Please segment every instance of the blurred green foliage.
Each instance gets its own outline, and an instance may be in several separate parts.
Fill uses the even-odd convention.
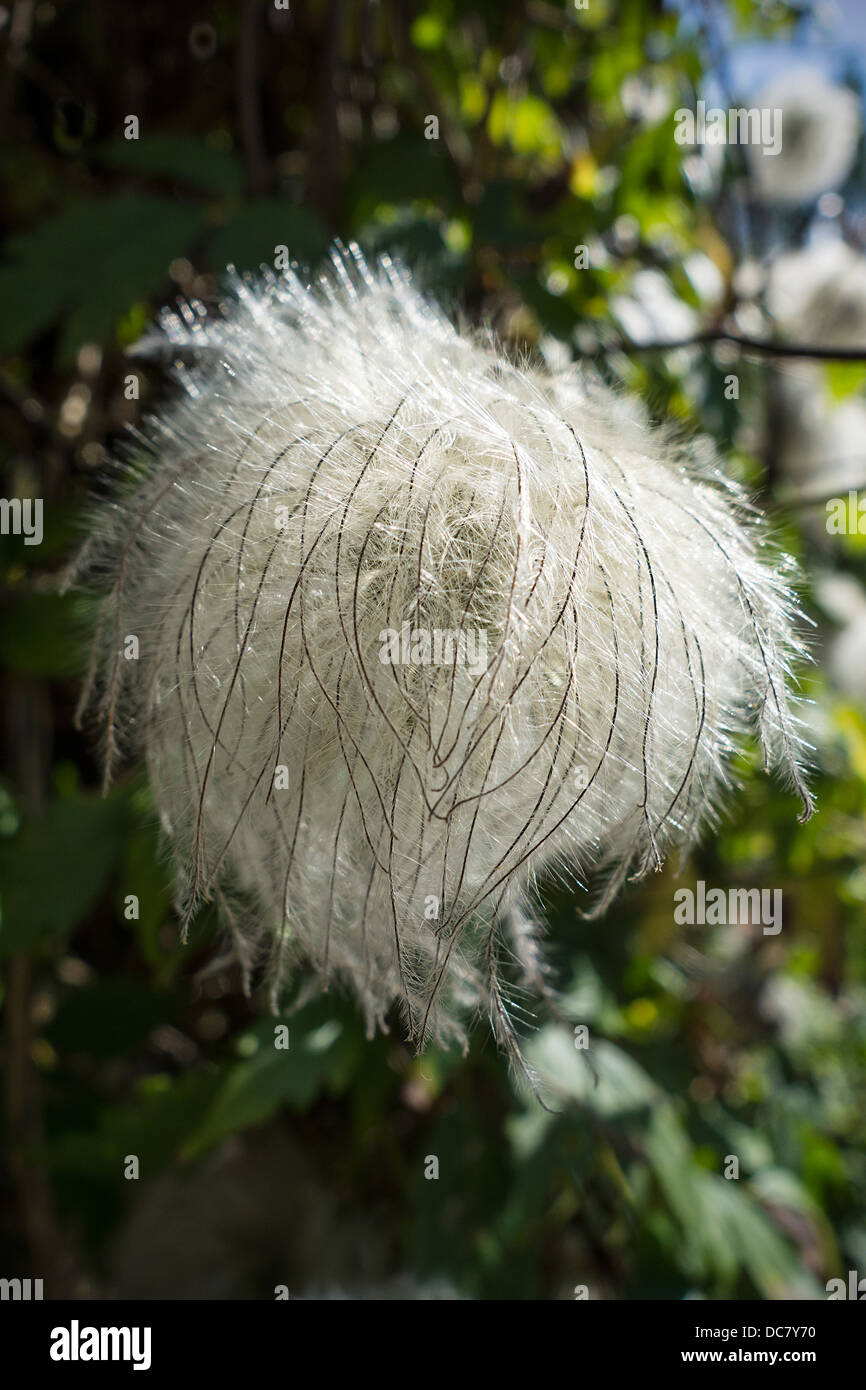
[[[14,72],[1,170],[6,241],[0,266],[3,462],[16,484],[46,498],[46,545],[31,549],[3,536],[3,660],[7,669],[9,766],[0,801],[0,959],[32,958],[25,1060],[12,1009],[4,1056],[15,1085],[28,1064],[45,1125],[20,1134],[10,1106],[4,1140],[49,1174],[57,1226],[95,1289],[118,1288],[116,1251],[133,1209],[164,1181],[208,1180],[212,1158],[233,1144],[248,1203],[275,1204],[274,1187],[257,1186],[251,1141],[290,1137],[344,1213],[375,1212],[380,1271],[444,1278],[467,1297],[568,1298],[582,1284],[597,1298],[822,1296],[825,1280],[866,1264],[866,932],[866,717],[814,674],[817,818],[798,827],[794,802],[744,752],[730,817],[677,879],[674,867],[624,898],[601,923],[580,919],[580,895],[552,882],[543,889],[564,1015],[592,1029],[592,1064],[538,1001],[525,1000],[529,1058],[547,1078],[548,1109],[509,1075],[480,1022],[470,1054],[410,1053],[398,1030],[368,1041],[355,1008],[338,996],[315,997],[277,1020],[242,994],[237,967],[218,961],[214,924],[206,912],[181,946],[149,796],[132,772],[103,801],[91,746],[72,729],[80,606],[45,582],[85,522],[84,500],[121,433],[162,391],[158,371],[148,372],[141,401],[126,400],[124,350],[179,291],[213,301],[227,262],[252,271],[281,245],[313,265],[335,233],[408,260],[431,291],[491,322],[513,347],[603,348],[620,334],[610,306],[642,268],[660,270],[683,303],[701,306],[684,266],[701,252],[727,287],[740,251],[724,211],[690,192],[671,133],[672,109],[692,100],[706,60],[701,29],[645,1],[460,5],[454,0],[375,6],[297,1],[289,13],[254,4],[261,39],[245,89],[241,6],[199,6],[217,41],[207,62],[192,55],[183,7],[40,6]],[[676,354],[607,355],[604,371],[653,405],[713,434],[740,474],[773,505],[763,446],[738,439],[739,409],[723,399],[724,365],[702,350],[684,363]],[[785,930],[675,926],[673,891],[698,877],[718,886],[774,885],[784,891]],[[757,8],[741,0],[727,14],[745,35],[781,33],[793,20],[785,4]],[[250,1275],[235,1291],[266,1298],[282,1276],[262,1255],[227,1251]],[[767,365],[741,363],[742,397],[762,403]],[[863,387],[862,368],[828,368],[829,390]],[[21,1213],[9,1212],[2,1235],[25,1263]],[[324,1250],[321,1277],[351,1281],[358,1272]],[[788,521],[782,534],[809,567],[810,540]],[[141,139],[124,141],[123,120],[141,111]],[[128,1154],[140,1158],[139,1182],[122,1180]],[[273,1048],[277,1022],[290,1028],[289,1050]],[[439,1157],[439,1181],[424,1179],[427,1156]],[[437,114],[439,140],[425,140],[425,120]],[[739,1180],[724,1177],[728,1155],[739,1157]],[[588,268],[575,269],[577,247],[591,246]],[[202,1266],[208,1260],[207,1215],[201,1217]],[[124,903],[135,894],[141,914],[128,921]],[[145,1288],[171,1285],[163,1266]],[[862,573],[862,545],[845,562]]]

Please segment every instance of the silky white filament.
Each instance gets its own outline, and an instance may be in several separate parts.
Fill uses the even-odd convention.
[[[786,691],[796,606],[757,515],[724,477],[712,447],[650,426],[642,409],[573,369],[555,374],[511,363],[490,339],[458,331],[387,259],[371,269],[355,248],[333,252],[331,271],[312,289],[293,273],[235,282],[233,300],[214,318],[195,302],[166,317],[147,347],[162,344],[175,358],[186,394],[147,426],[127,488],[98,510],[89,554],[91,578],[104,590],[91,679],[98,682],[108,778],[119,754],[143,750],[163,827],[173,848],[179,909],[185,923],[204,900],[216,899],[246,968],[266,955],[276,989],[298,961],[355,991],[373,1029],[400,1000],[412,1038],[463,1038],[470,1013],[486,1010],[502,1043],[515,1045],[506,986],[515,973],[543,989],[543,961],[529,905],[537,872],[555,867],[595,894],[600,911],[626,879],[658,867],[671,846],[688,846],[713,812],[740,736],[754,730],[810,806],[797,763],[802,749]]]

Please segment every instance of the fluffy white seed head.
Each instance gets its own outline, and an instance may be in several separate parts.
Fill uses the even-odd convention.
[[[803,360],[778,365],[776,371],[780,426],[775,442],[780,467],[803,499],[812,496],[822,499],[836,489],[842,492],[863,485],[862,439],[866,430],[866,403],[860,395],[835,401],[827,389],[825,364]],[[836,237],[819,241],[803,249],[782,254],[771,265],[766,288],[766,303],[774,321],[774,331],[781,339],[818,346],[861,349],[866,345],[866,257]],[[826,541],[825,517],[814,514],[803,519],[806,532]]]
[[[769,275],[766,300],[779,335],[793,341],[821,346],[862,349],[866,346],[866,257],[840,239],[832,238],[795,251],[783,253],[773,263]]]
[[[759,92],[755,105],[761,110],[782,110],[782,148],[776,155],[767,155],[759,144],[750,144],[745,147],[755,191],[764,202],[786,205],[806,203],[844,184],[854,164],[862,128],[859,99],[850,89],[830,82],[815,68],[790,69]]]
[[[277,986],[297,960],[354,989],[373,1028],[400,999],[414,1039],[461,1037],[472,1010],[488,1011],[501,1041],[514,1041],[502,986],[514,966],[541,988],[543,966],[528,907],[538,870],[559,866],[606,902],[625,880],[659,866],[671,846],[688,846],[713,812],[736,741],[750,729],[801,790],[799,745],[786,690],[794,603],[758,520],[723,476],[712,448],[651,427],[641,409],[573,369],[556,374],[512,364],[491,340],[458,331],[387,261],[371,270],[356,251],[333,254],[333,271],[312,289],[293,274],[236,283],[234,299],[213,319],[196,303],[165,316],[158,340],[173,354],[186,394],[151,424],[130,486],[96,517],[90,574],[106,588],[94,653],[109,775],[119,752],[143,750],[164,828],[174,850],[179,907],[185,921],[203,900],[216,898],[245,962],[267,952]],[[125,659],[127,636],[138,637],[139,660]]]
[[[786,367],[780,375],[778,384],[781,421],[776,442],[780,469],[804,501],[812,497],[822,500],[835,491],[844,494],[850,488],[861,489],[864,480],[863,439],[866,434],[866,402],[856,396],[838,402],[830,399],[818,364],[798,362]],[[818,535],[826,536],[824,515],[814,514],[803,522]]]

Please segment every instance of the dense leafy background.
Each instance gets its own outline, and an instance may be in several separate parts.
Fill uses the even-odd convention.
[[[555,1080],[558,1114],[515,1086],[481,1024],[469,1055],[410,1052],[397,1031],[368,1042],[352,1003],[327,995],[286,1016],[292,1047],[277,1052],[264,1000],[244,1000],[236,967],[217,962],[214,925],[204,913],[188,945],[180,946],[148,792],[133,770],[102,800],[94,750],[73,728],[81,601],[54,593],[51,580],[81,532],[83,503],[125,426],[161,399],[158,372],[148,374],[140,402],[124,398],[125,348],[178,292],[214,300],[227,262],[252,270],[281,244],[312,265],[336,234],[403,257],[445,302],[490,319],[513,347],[605,353],[602,368],[666,413],[712,433],[810,573],[819,541],[779,499],[773,453],[771,363],[740,357],[741,402],[723,398],[730,359],[712,351],[628,354],[610,349],[623,330],[613,311],[642,269],[661,272],[680,301],[705,314],[688,267],[696,254],[716,268],[724,304],[743,250],[734,213],[737,167],[703,198],[684,180],[670,113],[694,98],[722,43],[779,42],[796,31],[799,11],[783,3],[686,6],[686,20],[650,0],[593,0],[586,11],[560,1],[292,1],[290,14],[266,4],[36,4],[25,32],[4,31],[0,351],[4,493],[46,498],[46,539],[40,548],[2,537],[5,776],[0,787],[0,868],[7,1094],[2,1273],[42,1274],[53,1292],[185,1297],[272,1297],[276,1283],[295,1293],[376,1288],[402,1275],[474,1298],[569,1298],[580,1283],[598,1298],[822,1297],[826,1279],[866,1265],[866,932],[866,714],[827,680],[820,660],[828,623],[816,608],[816,819],[798,827],[794,802],[744,749],[732,813],[677,879],[677,865],[627,895],[602,923],[583,923],[575,895],[551,884],[546,894],[552,951],[568,1014],[592,1027],[595,1077],[563,1028],[536,1009],[529,1054]],[[700,877],[712,884],[783,888],[784,931],[675,926],[673,890]],[[863,539],[853,536],[820,561],[864,577]],[[858,366],[827,376],[844,393],[864,388]],[[138,142],[122,138],[127,114],[141,117]],[[440,139],[424,140],[425,117],[439,115]],[[125,920],[126,895],[140,897],[140,920]],[[141,1160],[137,1183],[122,1176],[128,1154]],[[439,1181],[424,1179],[426,1156],[439,1156]],[[573,267],[578,244],[591,247],[589,268]],[[740,1158],[739,1181],[722,1176],[730,1154]],[[798,244],[795,218],[774,232]]]

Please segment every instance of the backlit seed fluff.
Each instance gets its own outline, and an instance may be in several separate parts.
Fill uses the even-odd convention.
[[[491,339],[458,331],[388,260],[369,268],[355,249],[333,252],[331,271],[313,288],[292,273],[239,282],[219,316],[187,303],[144,346],[169,351],[185,392],[145,429],[120,492],[96,510],[86,569],[102,597],[87,699],[95,698],[104,730],[107,777],[120,755],[143,751],[162,825],[173,850],[179,912],[186,923],[201,902],[215,899],[246,970],[267,959],[275,992],[300,963],[356,992],[372,1030],[400,1000],[413,1039],[464,1037],[473,1012],[488,1012],[499,1041],[515,1048],[509,989],[545,989],[543,960],[532,916],[533,884],[542,868],[566,872],[589,904],[601,909],[625,881],[659,866],[670,848],[689,845],[714,813],[740,736],[752,730],[810,807],[798,764],[802,749],[785,682],[798,648],[795,603],[758,518],[723,475],[713,448],[651,426],[641,408],[573,369],[554,374],[510,362]]]
[[[862,132],[860,99],[851,89],[831,82],[815,67],[792,68],[774,78],[756,95],[755,106],[759,111],[780,112],[781,149],[774,155],[757,143],[747,143],[744,147],[754,191],[762,202],[787,206],[808,203],[844,184],[854,165]]]

